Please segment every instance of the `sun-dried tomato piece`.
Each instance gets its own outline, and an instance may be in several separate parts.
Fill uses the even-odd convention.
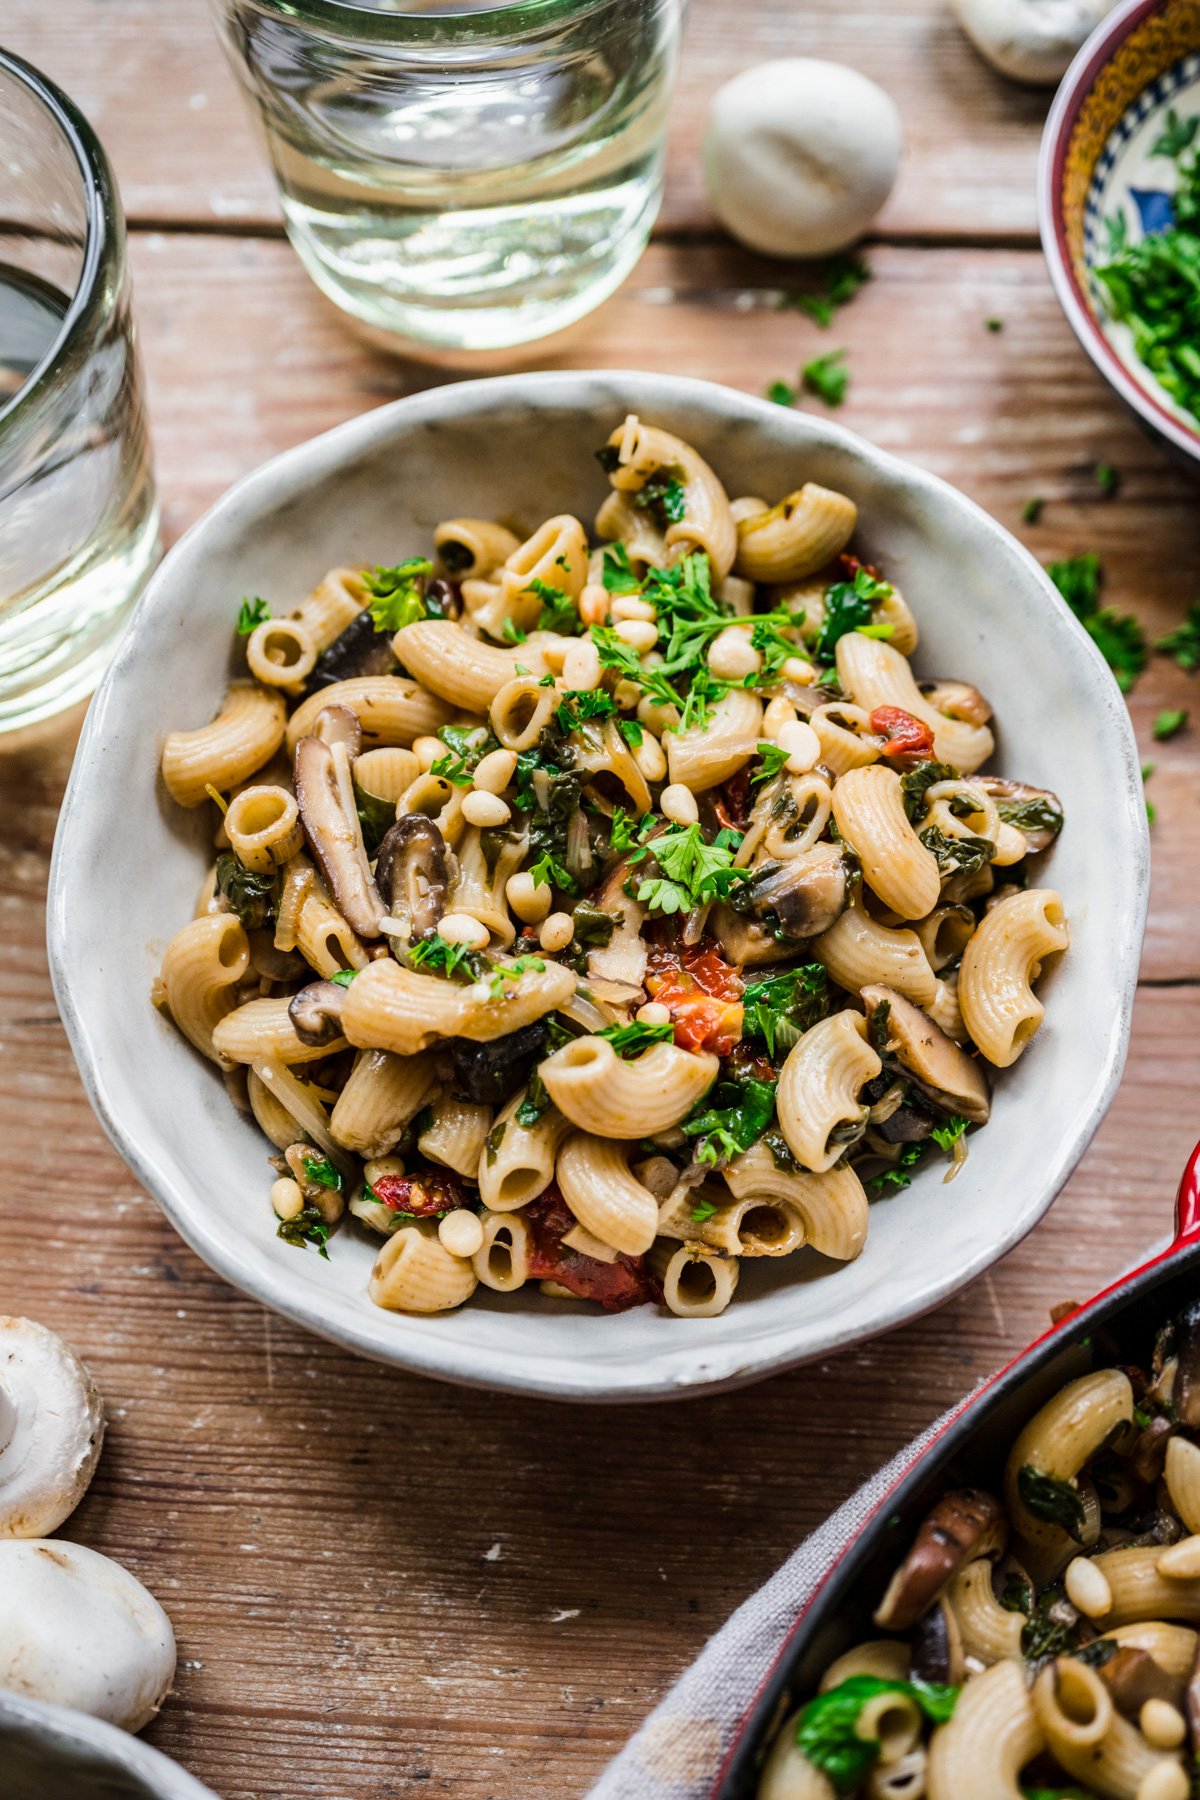
[[[675,1029],[675,1042],[684,1049],[709,1051],[726,1056],[740,1038],[742,1030],[742,1008],[738,1001],[744,985],[736,969],[725,960],[711,943],[683,948],[655,948],[650,954],[646,986],[654,1000],[669,1007]]]
[[[870,731],[885,739],[881,754],[894,760],[929,760],[934,753],[934,738],[932,729],[925,723],[901,707],[886,705],[875,708],[869,716]]]
[[[529,1226],[528,1273],[532,1279],[551,1279],[581,1298],[595,1301],[607,1310],[618,1311],[649,1302],[662,1302],[662,1287],[643,1258],[619,1254],[612,1264],[587,1255],[561,1243],[578,1222],[553,1184],[541,1196],[526,1205],[522,1212]]]
[[[448,1170],[426,1170],[414,1175],[381,1175],[372,1185],[372,1192],[379,1201],[395,1211],[420,1216],[429,1216],[458,1208],[463,1205],[463,1188],[457,1177]]]

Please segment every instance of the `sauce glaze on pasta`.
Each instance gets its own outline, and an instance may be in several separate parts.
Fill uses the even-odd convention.
[[[1030,1418],[1009,1448],[995,1492],[964,1488],[943,1494],[926,1518],[873,1614],[877,1635],[847,1651],[826,1669],[817,1694],[787,1719],[767,1756],[757,1800],[1103,1800],[1185,1800],[1194,1793],[1200,1729],[1197,1629],[1200,1617],[1200,1304],[1192,1303],[1159,1333],[1143,1366],[1100,1367],[1066,1384]]]
[[[733,498],[690,444],[630,416],[599,453],[611,487],[593,527],[561,514],[525,536],[492,519],[444,520],[431,551],[388,569],[337,568],[282,617],[260,599],[242,602],[247,669],[210,725],[168,736],[161,765],[168,792],[185,807],[217,806],[217,854],[192,919],[169,944],[156,997],[277,1149],[271,1200],[284,1239],[321,1248],[344,1212],[383,1239],[369,1287],[379,1306],[427,1313],[528,1284],[614,1309],[652,1301],[688,1317],[718,1314],[734,1294],[742,1259],[812,1249],[843,1262],[863,1249],[870,1195],[902,1188],[923,1156],[946,1154],[952,1176],[991,1106],[984,1062],[1007,1067],[1025,1050],[1044,1012],[1033,988],[1045,960],[1068,943],[1060,897],[1028,874],[1063,822],[1054,794],[981,773],[993,749],[989,704],[966,680],[917,681],[909,667],[919,628],[900,591],[850,550],[858,515],[851,499],[809,481],[782,499]]]

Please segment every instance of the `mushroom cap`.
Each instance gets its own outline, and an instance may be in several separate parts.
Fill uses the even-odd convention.
[[[869,1020],[881,1004],[889,1006],[888,1023],[889,1044],[897,1060],[931,1096],[972,1123],[986,1123],[990,1112],[990,1098],[986,1080],[977,1062],[951,1040],[929,1016],[896,991],[884,985],[868,985],[860,991]]]
[[[982,56],[996,69],[1013,80],[1038,85],[1056,84],[1065,73],[1078,50],[1113,7],[1117,0],[953,0],[954,9],[963,29]]]
[[[0,1538],[39,1538],[56,1529],[75,1509],[91,1481],[99,1457],[105,1428],[102,1401],[85,1365],[71,1347],[49,1329],[27,1318],[0,1316]]]
[[[845,248],[865,232],[889,195],[898,171],[902,145],[901,120],[894,104],[883,88],[852,68],[820,59],[790,58],[763,63],[742,71],[719,90],[712,103],[703,145],[704,169],[712,207],[729,232],[753,249],[773,256],[817,256]]]
[[[1005,1516],[997,1499],[981,1490],[965,1489],[948,1492],[939,1499],[921,1525],[909,1553],[894,1574],[873,1619],[885,1630],[898,1632],[910,1629],[941,1597],[952,1577],[967,1563],[1002,1551],[1008,1531]]]
[[[141,1729],[158,1710],[174,1676],[177,1657],[173,1630],[163,1609],[134,1576],[102,1554],[68,1541],[42,1540],[0,1542],[0,1686],[51,1703],[75,1708],[134,1732]]]

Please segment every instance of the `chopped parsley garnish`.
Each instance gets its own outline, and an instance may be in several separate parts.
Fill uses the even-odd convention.
[[[717,1214],[719,1207],[710,1199],[701,1199],[693,1209],[690,1215],[692,1221],[698,1223],[704,1223]]]
[[[789,758],[790,752],[776,744],[768,742],[759,742],[756,748],[760,759],[760,768],[750,777],[751,785],[772,780],[785,766]]]
[[[845,398],[849,383],[849,372],[845,365],[845,350],[836,350],[815,358],[803,366],[801,372],[801,384],[805,391],[813,393],[832,409],[840,406]]]
[[[1163,637],[1156,640],[1154,647],[1173,656],[1178,666],[1186,672],[1194,672],[1200,665],[1200,601],[1192,603],[1184,622]]]
[[[770,1124],[774,1114],[776,1083],[751,1077],[739,1080],[720,1079],[679,1128],[685,1135],[699,1139],[695,1152],[696,1162],[715,1165],[723,1158],[735,1157],[755,1143]]]
[[[382,632],[394,632],[427,616],[424,603],[425,580],[432,574],[432,563],[424,557],[412,557],[393,567],[377,567],[362,579],[370,595],[369,608],[376,630]]]
[[[670,524],[682,522],[686,513],[686,491],[676,472],[663,468],[650,475],[633,497],[635,507],[649,512],[664,529]]]
[[[748,879],[746,872],[732,867],[740,835],[722,830],[711,845],[706,842],[697,823],[669,827],[631,854],[630,861],[636,865],[649,853],[661,871],[660,876],[640,881],[636,896],[639,902],[662,914],[671,915],[727,898],[732,888]]]
[[[258,596],[242,598],[236,623],[236,631],[239,636],[248,636],[261,624],[267,621],[271,616],[271,608],[266,600]]]
[[[1099,606],[1101,567],[1098,555],[1088,553],[1046,565],[1047,572],[1073,613],[1096,643],[1113,672],[1120,690],[1127,695],[1144,668],[1147,660],[1147,646],[1144,631],[1137,619]]]
[[[869,1179],[864,1185],[869,1194],[879,1195],[889,1191],[900,1191],[911,1185],[911,1175],[907,1172],[922,1159],[924,1147],[920,1142],[902,1145],[895,1163]]]
[[[564,733],[577,729],[587,720],[609,718],[616,710],[613,700],[603,689],[587,690],[569,690],[564,693],[555,713],[556,722]]]
[[[1097,486],[1106,497],[1114,496],[1118,491],[1120,484],[1120,477],[1116,469],[1111,464],[1102,461],[1095,466],[1094,477]]]
[[[352,969],[341,969],[332,974],[328,979],[334,984],[344,988],[349,986],[359,971]]]
[[[1036,524],[1040,519],[1045,503],[1044,499],[1040,497],[1032,497],[1023,504],[1021,511],[1022,521],[1029,524]]]
[[[321,1186],[336,1191],[341,1191],[343,1184],[342,1174],[331,1161],[312,1152],[306,1152],[303,1156],[306,1177]]]
[[[640,590],[641,583],[630,563],[628,554],[623,544],[614,544],[604,550],[602,564],[602,583],[607,592],[620,595],[634,593]]]
[[[315,1247],[323,1258],[330,1260],[326,1246],[331,1228],[315,1206],[307,1206],[292,1218],[281,1220],[277,1227],[277,1236],[292,1245],[303,1248],[308,1245]]]
[[[503,622],[501,629],[501,634],[504,641],[515,646],[525,643],[528,638],[528,633],[511,618],[506,618]],[[521,672],[528,674],[528,670],[517,670]]]
[[[1151,827],[1155,824],[1157,815],[1156,807],[1148,797],[1145,802],[1148,823]],[[1152,762],[1146,762],[1141,765],[1141,777],[1144,785],[1154,772],[1156,765]]]
[[[596,1035],[611,1043],[618,1056],[627,1059],[638,1055],[653,1043],[673,1041],[674,1029],[670,1020],[659,1024],[650,1024],[635,1020],[625,1025],[614,1024],[601,1029]]]
[[[551,885],[569,894],[573,894],[579,891],[578,884],[568,870],[547,851],[535,860],[529,867],[528,871],[535,887],[542,885]]]
[[[792,292],[783,294],[779,303],[780,310],[797,310],[812,318],[822,329],[828,328],[833,320],[836,310],[850,301],[859,290],[871,277],[871,271],[863,261],[837,256],[831,260],[825,272],[823,292],[814,293]]]
[[[485,964],[483,972],[489,972],[491,965],[465,944],[448,942],[437,933],[410,946],[406,953],[409,963],[419,969],[457,979],[475,979],[480,972],[479,965]]]
[[[776,404],[784,406],[793,406],[797,398],[797,389],[781,378],[776,378],[769,383],[764,391],[767,399]]]
[[[804,1032],[829,1014],[830,1006],[826,970],[820,963],[810,963],[784,971],[767,975],[746,985],[742,998],[744,1035],[762,1038],[771,1057],[775,1057],[777,1049],[789,1050]]]
[[[681,705],[681,697],[660,669],[643,667],[639,652],[619,638],[612,626],[592,625],[590,634],[599,654],[602,667],[614,670],[624,678],[639,685],[647,697],[657,704],[677,707]]]
[[[1153,723],[1152,734],[1155,740],[1165,741],[1175,736],[1186,727],[1189,715],[1187,709],[1164,709],[1159,711]]]
[[[621,735],[629,746],[634,749],[639,748],[644,740],[644,729],[636,719],[625,718],[617,721],[617,726]]]
[[[1017,1489],[1020,1500],[1035,1518],[1062,1528],[1077,1542],[1081,1542],[1086,1519],[1083,1502],[1077,1490],[1068,1483],[1038,1470],[1032,1464],[1024,1464],[1018,1472]]]
[[[933,1724],[942,1724],[951,1718],[961,1689],[922,1681],[893,1681],[871,1675],[854,1675],[807,1703],[796,1722],[796,1743],[805,1759],[824,1774],[840,1797],[856,1793],[878,1760],[882,1746],[878,1739],[858,1735],[858,1721],[867,1702],[890,1692],[910,1698]]]
[[[543,958],[532,955],[524,955],[516,958],[506,966],[494,970],[489,981],[490,990],[493,997],[497,997],[504,992],[504,981],[509,978],[516,978],[529,971],[543,973],[547,965]]]
[[[873,605],[890,597],[893,591],[890,584],[875,577],[863,566],[856,570],[853,581],[833,583],[827,588],[824,597],[824,618],[814,651],[820,660],[831,661],[838,641],[850,631],[872,627]],[[891,627],[876,627],[877,635],[890,634]]]
[[[952,1154],[954,1147],[967,1129],[968,1121],[960,1115],[950,1115],[944,1125],[934,1127],[930,1134],[932,1140],[948,1155]]]
[[[1001,332],[1004,328],[1004,322],[1000,317],[993,316],[987,318],[984,323],[986,330],[990,333],[995,334]]]
[[[535,628],[564,635],[579,635],[583,627],[576,603],[567,593],[557,587],[535,578],[528,583],[525,591],[533,593],[541,602],[541,608]]]
[[[463,757],[452,752],[435,759],[430,766],[430,774],[447,780],[454,786],[468,788],[473,785],[473,777]]]

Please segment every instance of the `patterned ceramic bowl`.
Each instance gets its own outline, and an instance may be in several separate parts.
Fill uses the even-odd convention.
[[[1049,115],[1043,139],[1039,183],[1040,236],[1057,294],[1080,343],[1109,383],[1158,440],[1196,468],[1200,464],[1200,420],[1177,402],[1140,360],[1130,326],[1112,317],[1108,290],[1099,272],[1112,261],[1115,245],[1136,243],[1174,223],[1175,162],[1163,152],[1166,141],[1200,113],[1200,0],[1126,0],[1087,41],[1065,77]],[[1200,149],[1200,132],[1190,149]]]

